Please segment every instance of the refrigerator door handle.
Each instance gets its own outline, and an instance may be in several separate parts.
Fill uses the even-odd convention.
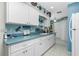
[[[77,29],[73,28],[72,30],[75,31]]]
[[[70,41],[72,42],[71,34],[70,31],[72,31],[71,25],[72,19],[72,17],[69,21],[69,33]]]

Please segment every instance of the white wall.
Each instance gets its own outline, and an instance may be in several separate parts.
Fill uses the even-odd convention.
[[[5,8],[5,3],[1,2],[0,3],[0,55],[3,55],[3,36],[5,28],[5,10],[4,12]]]
[[[67,38],[67,20],[63,20],[59,22],[57,22],[54,24],[55,28],[56,36],[58,39],[65,40],[66,42]]]

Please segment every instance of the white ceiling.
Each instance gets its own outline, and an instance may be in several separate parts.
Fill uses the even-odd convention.
[[[68,10],[67,11],[68,7],[67,7],[69,3],[70,5],[70,2],[39,2],[39,4],[48,10],[52,12],[52,20],[54,15],[56,18],[57,19],[59,19],[63,17],[67,16]],[[62,13],[57,14],[57,11],[62,11]],[[52,10],[51,7],[54,7]]]

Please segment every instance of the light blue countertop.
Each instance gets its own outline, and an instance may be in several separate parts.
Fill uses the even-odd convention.
[[[51,34],[40,35],[42,34],[35,35],[23,36],[18,37],[14,38],[8,39],[5,41],[4,42],[6,45],[10,45],[15,44],[21,42],[30,40],[44,36],[50,35],[55,33],[49,33]]]

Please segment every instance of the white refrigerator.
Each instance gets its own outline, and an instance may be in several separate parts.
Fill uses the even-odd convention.
[[[72,36],[70,40],[72,43],[72,56],[79,56],[79,13],[73,13],[71,17],[70,22],[72,22],[72,28],[70,28],[70,31],[72,31]]]

